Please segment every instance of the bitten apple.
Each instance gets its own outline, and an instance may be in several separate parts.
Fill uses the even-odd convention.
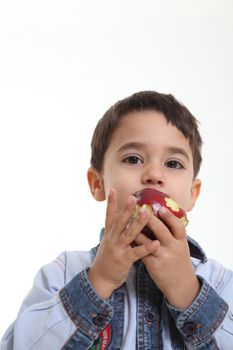
[[[132,219],[138,216],[137,215],[138,209],[141,207],[145,207],[148,211],[152,211],[154,215],[158,217],[158,211],[162,206],[168,208],[174,215],[182,220],[185,226],[188,224],[188,220],[185,211],[167,194],[157,190],[151,188],[147,188],[142,190],[135,193],[134,195],[137,199],[137,205],[133,214]],[[154,233],[153,233],[148,226],[145,226],[142,231],[143,233],[151,239],[155,239]]]

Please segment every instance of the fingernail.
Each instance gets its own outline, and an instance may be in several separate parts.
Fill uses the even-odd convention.
[[[159,210],[160,215],[161,214],[165,214],[168,213],[168,209],[164,207],[161,207]]]
[[[111,198],[113,194],[113,190],[111,189],[110,188],[108,195],[108,199],[110,199]]]
[[[131,205],[136,203],[136,198],[134,196],[130,196],[128,199],[128,204],[130,204]]]
[[[139,212],[141,217],[143,218],[147,218],[148,214],[148,212],[146,208],[142,207],[140,207],[138,211]]]

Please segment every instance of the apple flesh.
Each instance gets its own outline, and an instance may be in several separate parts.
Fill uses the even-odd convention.
[[[137,199],[137,205],[133,214],[133,218],[137,217],[137,212],[140,207],[145,207],[148,211],[152,211],[154,215],[158,217],[158,212],[161,207],[165,207],[171,211],[174,215],[182,220],[185,226],[188,224],[188,220],[185,211],[167,194],[157,190],[148,188],[142,190],[135,193],[134,195]],[[151,239],[155,239],[155,236],[151,229],[147,226],[145,226],[142,231],[143,233]]]

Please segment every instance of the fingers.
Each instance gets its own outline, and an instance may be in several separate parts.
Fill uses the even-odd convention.
[[[107,206],[105,227],[105,231],[110,232],[116,238],[121,236],[121,243],[126,244],[131,244],[135,239],[138,244],[144,244],[149,242],[147,237],[143,238],[143,236],[138,236],[146,224],[154,232],[157,240],[159,240],[162,245],[166,245],[170,243],[174,237],[177,239],[186,239],[186,234],[185,227],[182,221],[164,207],[161,207],[158,213],[159,218],[149,214],[147,211],[142,208],[139,209],[137,219],[130,223],[133,211],[136,205],[136,199],[134,196],[130,196],[124,208],[119,213],[118,208],[117,194],[113,188],[109,193]]]
[[[140,233],[140,235],[139,233],[135,239],[135,243],[138,245],[149,243],[152,241],[152,240],[145,235],[146,234]]]
[[[153,216],[152,214],[148,221],[148,226],[154,233],[156,237],[156,239],[158,239],[162,245],[166,245],[170,243],[171,243],[172,239],[176,238],[177,239],[186,239],[186,232],[185,227],[182,221],[173,214],[169,210],[162,206],[158,212],[158,216],[160,217]],[[140,240],[144,239],[140,235]],[[137,239],[139,238],[138,236]]]
[[[147,223],[149,218],[149,214],[146,209],[142,208],[140,208],[137,213],[137,217],[134,221],[130,223],[124,231],[121,238],[124,240],[125,244],[130,244],[135,240],[138,235],[142,230],[144,226],[146,226]],[[132,212],[131,215],[132,217]]]
[[[130,238],[132,230],[128,229],[131,225],[130,222],[132,218],[133,211],[136,205],[136,198],[133,196],[129,196],[128,200],[124,208],[119,212],[118,209],[118,203],[116,190],[112,189],[109,194],[106,212],[105,228],[105,232],[110,233],[115,237],[119,237],[123,233],[129,233]],[[138,223],[140,228],[137,233],[139,233],[145,222],[146,224],[147,216],[142,214],[134,221]],[[136,230],[137,228],[133,222],[133,226]]]
[[[167,227],[165,222],[164,222],[159,218],[153,215],[150,216],[147,226],[154,232],[156,239],[160,241],[162,245],[166,245],[170,243],[172,238],[172,236],[171,232],[168,227]]]
[[[127,227],[129,227],[133,212],[134,209],[136,205],[136,199],[134,196],[130,196],[128,199],[126,204],[124,208],[121,212],[119,218],[116,222],[116,229],[120,231],[121,233],[126,230]]]
[[[106,212],[105,227],[106,231],[107,231],[111,228],[114,223],[115,222],[118,211],[117,208],[117,194],[115,190],[114,189],[110,189],[110,191],[108,197]]]
[[[160,243],[158,240],[154,240],[152,241],[148,239],[150,241],[148,241],[143,244],[141,244],[138,246],[131,248],[130,257],[133,261],[136,261],[145,257],[149,255],[150,254],[155,253],[158,248],[160,247]]]
[[[164,207],[161,207],[159,211],[159,216],[169,229],[175,238],[180,239],[186,239],[186,231],[185,226],[181,219],[176,217],[175,215],[170,212],[170,210],[169,210]]]

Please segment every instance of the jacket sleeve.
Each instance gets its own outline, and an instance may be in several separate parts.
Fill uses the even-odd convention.
[[[184,310],[177,309],[170,305],[168,305],[169,310],[184,341],[188,349],[199,350],[203,349],[214,350],[221,349],[228,350],[233,349],[233,275],[232,271],[225,269],[214,262],[209,270],[210,274],[205,276],[205,278],[199,274],[198,277],[201,282],[201,290],[191,306]],[[202,272],[200,268],[200,273]]]
[[[81,350],[88,349],[93,343],[105,326],[111,320],[113,312],[110,301],[106,301],[100,298],[92,287],[87,277],[88,264],[82,262],[79,267],[77,258],[77,273],[67,281],[66,270],[66,254],[64,253],[58,257],[58,259],[42,268],[35,277],[33,287],[23,303],[16,320],[8,329],[2,339],[1,344],[1,350],[51,350],[72,349],[73,342]]]

